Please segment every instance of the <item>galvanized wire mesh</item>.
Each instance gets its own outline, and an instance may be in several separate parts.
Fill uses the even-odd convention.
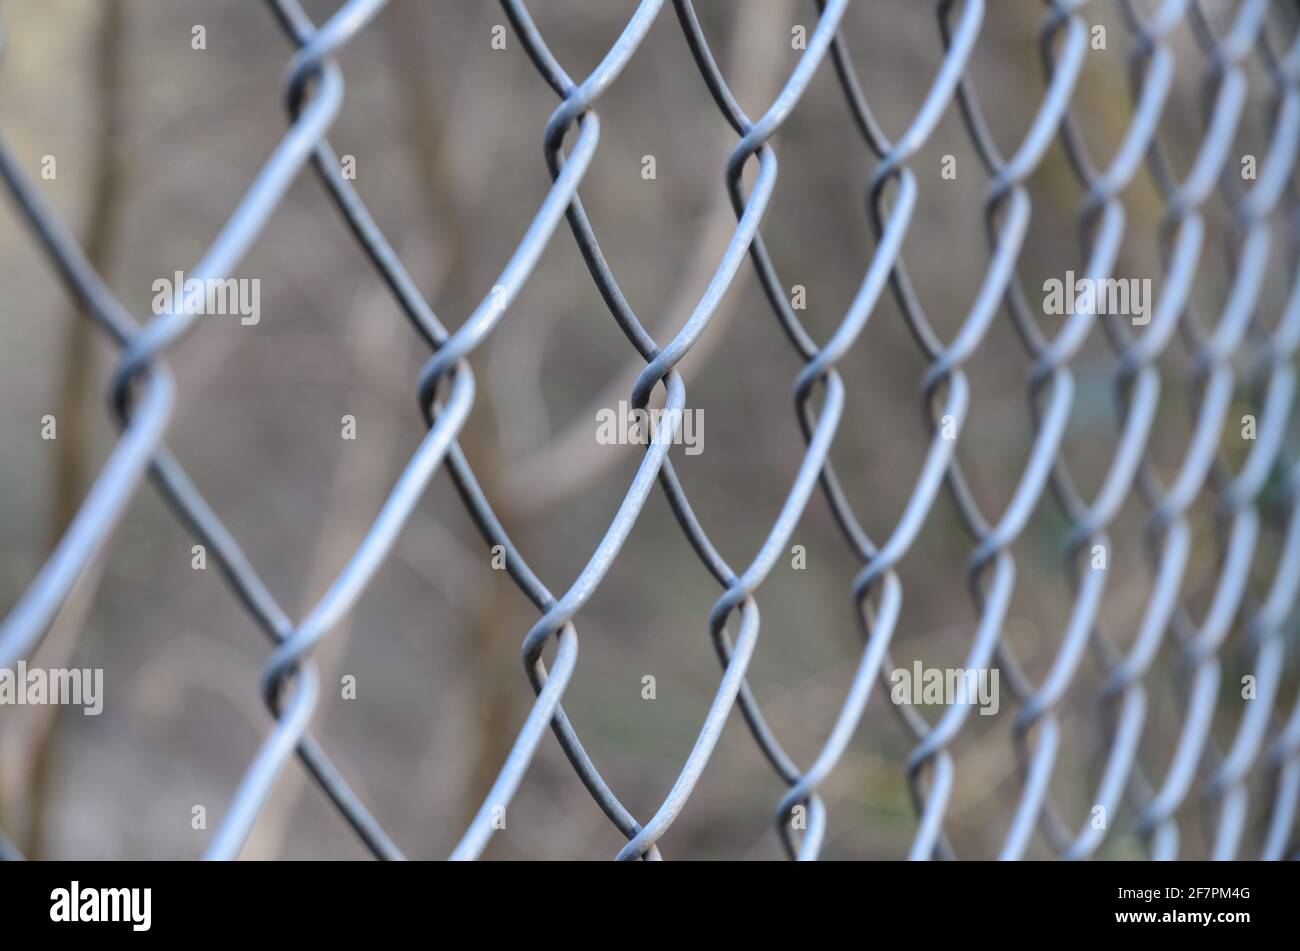
[[[1277,859],[1293,848],[1300,783],[1300,703],[1281,694],[1300,585],[1300,466],[1296,462],[1295,357],[1300,341],[1300,210],[1295,183],[1300,136],[1300,44],[1292,5],[1255,0],[1235,4],[1222,31],[1196,0],[1122,1],[1132,102],[1118,149],[1102,160],[1090,154],[1073,95],[1091,44],[1088,0],[1046,1],[1039,36],[1044,78],[1033,120],[1008,155],[994,142],[970,65],[981,40],[984,0],[938,0],[941,63],[905,131],[891,141],[871,112],[879,91],[862,87],[842,22],[849,0],[821,0],[796,66],[766,111],[752,119],[735,100],[689,0],[670,4],[706,89],[738,139],[723,175],[737,223],[705,293],[672,339],[654,340],[621,291],[578,193],[600,142],[599,99],[637,52],[665,2],[644,0],[594,70],[577,80],[556,60],[522,0],[502,0],[511,28],[559,102],[544,129],[551,189],[481,304],[451,331],[438,318],[369,213],[326,137],[343,103],[343,75],[335,56],[383,10],[384,0],[351,0],[317,26],[294,0],[274,0],[270,7],[295,48],[284,91],[290,127],[191,274],[198,280],[230,276],[309,162],[430,356],[414,389],[428,430],[360,545],[319,602],[299,620],[288,616],[165,443],[177,385],[165,360],[200,324],[179,298],[169,312],[138,323],[114,296],[0,137],[0,173],[51,261],[120,353],[110,392],[122,434],[71,526],[0,628],[0,667],[31,655],[88,564],[106,549],[129,501],[146,476],[222,568],[232,592],[273,642],[261,687],[274,722],[206,849],[208,858],[237,857],[288,760],[296,754],[366,846],[381,859],[403,855],[314,739],[309,726],[322,688],[311,654],[366,590],[430,482],[445,471],[483,537],[540,615],[523,639],[524,670],[536,700],[453,858],[480,856],[550,729],[597,806],[628,840],[618,858],[660,858],[658,844],[692,796],[735,707],[788,792],[775,807],[775,829],[790,857],[817,858],[831,825],[820,791],[860,729],[871,695],[886,693],[906,590],[897,573],[945,487],[973,541],[964,582],[975,610],[965,668],[1000,668],[1018,707],[1008,735],[1021,767],[1011,823],[1001,834],[1000,858],[1022,858],[1035,841],[1060,857],[1090,858],[1116,830],[1094,820],[1132,806],[1135,832],[1153,858],[1180,856],[1180,828],[1194,800],[1211,820],[1214,857],[1239,857],[1248,824],[1263,822],[1262,856]],[[748,563],[729,565],[691,507],[671,455],[675,417],[651,439],[613,519],[579,575],[555,595],[512,540],[458,443],[475,400],[474,354],[503,321],[564,218],[602,299],[645,366],[627,400],[644,409],[660,390],[666,410],[685,410],[687,383],[676,367],[708,331],[718,305],[749,260],[774,315],[804,367],[793,382],[794,408],[807,450],[788,464],[789,494]],[[722,673],[693,747],[654,814],[637,818],[603,777],[561,704],[579,658],[576,619],[610,569],[657,484],[694,552],[722,590],[707,621]],[[866,207],[876,242],[854,298],[826,341],[815,340],[802,323],[761,235],[778,179],[777,135],[818,70],[833,70],[871,168]],[[859,664],[820,749],[786,752],[745,679],[760,634],[759,593],[816,493],[831,507],[858,570],[850,595],[865,639]],[[854,512],[872,504],[843,488],[830,458],[847,402],[838,363],[864,337],[888,289],[928,366],[919,382],[930,448],[891,533],[873,541]],[[1164,269],[1149,323],[1136,330],[1083,309],[1045,331],[1020,269],[1033,206],[1027,184],[1054,143],[1064,146],[1084,197],[1077,219],[1083,252],[1072,265],[1092,281],[1110,280],[1127,237],[1126,191],[1148,174],[1164,202],[1158,235]],[[956,333],[945,341],[933,328],[902,253],[919,193],[934,177],[910,166],[943,116],[956,110],[984,167],[987,268]],[[1003,511],[983,512],[964,474],[961,433],[973,400],[966,370],[995,320],[1011,321],[1032,364],[1026,397],[1034,426],[1030,451]],[[1014,546],[1036,508],[1051,505],[1066,525],[1065,578],[1072,592],[1044,678],[1027,675],[1004,631],[1018,572]],[[956,780],[951,750],[973,707],[956,701],[935,720],[908,703],[894,705],[917,744],[905,768],[917,816],[911,858],[954,857],[944,822]],[[1072,362],[1097,330],[1113,351],[1114,436],[1100,489],[1089,499],[1078,487],[1062,448],[1077,389]],[[1063,740],[1058,707],[1089,652],[1107,674],[1094,708],[1105,738],[1089,814],[1063,812],[1050,791]],[[1112,527],[1135,497],[1143,507],[1150,574],[1141,625],[1122,649],[1102,618]],[[1162,122],[1176,70],[1168,38],[1190,28],[1205,55],[1199,149],[1181,177],[1162,146]],[[1149,673],[1172,639],[1186,713],[1167,769],[1140,762]],[[1191,392],[1191,437],[1174,479],[1163,482],[1149,456],[1162,391],[1181,383]],[[1221,309],[1197,298],[1195,278],[1208,256],[1206,206],[1219,199],[1230,207],[1230,290]],[[1195,502],[1208,494],[1214,507],[1215,587],[1199,619],[1187,585]],[[1223,648],[1231,630],[1242,630],[1258,693],[1238,710],[1222,710]],[[1267,111],[1272,138],[1254,176],[1243,182],[1233,141],[1248,109]],[[1257,394],[1258,434],[1238,466],[1222,450],[1238,392]],[[1282,549],[1260,587],[1261,531],[1270,523],[1285,524]],[[1291,291],[1280,309],[1264,304],[1265,274],[1282,270]],[[1160,359],[1173,346],[1189,354],[1187,378],[1172,379]],[[1247,67],[1262,68],[1272,83],[1263,98],[1249,93]],[[1216,716],[1236,718],[1226,749],[1210,736]]]

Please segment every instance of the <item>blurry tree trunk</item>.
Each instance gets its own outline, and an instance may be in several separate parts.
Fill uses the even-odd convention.
[[[96,100],[98,124],[94,140],[100,144],[84,244],[88,258],[100,274],[105,276],[113,261],[113,244],[119,220],[124,172],[118,149],[123,116],[119,90],[124,72],[124,0],[104,0],[95,64],[91,77]],[[77,513],[89,480],[90,428],[98,407],[99,380],[93,350],[95,328],[80,307],[69,323],[62,360],[62,378],[56,405],[59,437],[55,442],[55,463],[50,550],[54,547]],[[43,826],[48,803],[59,706],[51,705],[39,709],[32,726],[27,783],[29,793],[24,852],[31,858],[40,858],[43,851]],[[57,666],[72,665],[78,650],[81,631],[101,575],[102,563],[98,558],[84,572],[51,629],[41,652]]]
[[[347,443],[332,476],[332,508],[318,519],[321,530],[316,542],[306,586],[308,602],[298,614],[301,618],[338,575],[381,508],[392,484],[391,469],[398,442],[396,427],[385,412],[365,419],[365,444]],[[392,379],[392,367],[401,367],[407,348],[409,332],[383,286],[358,294],[348,324],[355,327],[346,344],[356,372],[349,394],[350,406],[358,406],[373,385],[382,385]],[[290,823],[298,812],[309,780],[306,770],[297,764],[280,779],[241,855],[253,860],[281,858]],[[311,655],[319,670],[322,690],[314,729],[323,737],[325,720],[339,695],[340,677],[355,624],[353,612],[333,627]],[[359,795],[366,800],[364,787],[349,777]],[[376,637],[384,636],[383,630],[370,632]],[[399,244],[404,260],[409,251]],[[358,690],[369,690],[368,684],[360,684]]]
[[[457,94],[435,99],[422,81],[428,52],[418,30],[391,16],[385,22],[401,78],[400,91],[411,140],[412,171],[421,190],[426,222],[439,236],[437,243],[446,275],[443,299],[472,301],[486,292],[467,285],[464,268],[456,258],[459,248],[472,242],[464,236],[473,229],[473,218],[465,212],[492,167],[490,158],[473,163],[458,163],[453,152],[455,137],[449,129],[455,116],[440,114],[439,102],[457,103],[465,100]],[[520,596],[506,571],[489,571],[489,582],[469,613],[467,626],[472,638],[468,660],[470,723],[477,733],[471,770],[465,781],[459,818],[463,826],[473,818],[511,748],[519,724],[515,712],[528,687],[517,649],[524,632],[524,622],[516,605]],[[459,440],[490,500],[499,500],[499,464],[485,426],[466,426]],[[474,65],[482,60],[468,60],[456,73],[465,85],[485,82]],[[497,514],[507,531],[517,538],[525,532],[514,513],[497,507]],[[461,180],[459,166],[472,167],[478,181]],[[496,4],[483,4],[485,15],[497,13]],[[483,564],[489,565],[490,554],[482,548]],[[454,331],[458,320],[443,320]]]

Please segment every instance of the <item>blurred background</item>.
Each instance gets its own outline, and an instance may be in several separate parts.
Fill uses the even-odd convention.
[[[305,170],[235,276],[260,279],[261,323],[207,319],[169,358],[180,391],[167,442],[289,614],[302,617],[348,560],[424,432],[415,386],[428,351],[386,292],[313,172]],[[271,722],[257,690],[269,644],[214,568],[192,569],[191,537],[148,483],[31,663],[104,668],[104,714],[54,707],[0,710],[0,825],[30,857],[198,857]],[[282,86],[292,50],[266,5],[241,0],[0,1],[6,36],[0,78],[0,129],[136,319],[149,317],[153,280],[193,268],[287,128]],[[312,729],[378,819],[410,857],[445,857],[481,803],[534,698],[518,650],[537,613],[486,551],[444,472],[438,475],[361,603],[316,650],[325,687]],[[329,140],[356,163],[355,185],[442,321],[454,330],[490,289],[548,190],[542,132],[557,102],[507,25],[505,50],[491,47],[501,8],[474,0],[395,0],[340,55],[347,95]],[[596,443],[596,412],[627,398],[642,362],[608,314],[563,223],[518,300],[473,360],[480,392],[460,440],[511,536],[552,592],[565,591],[592,553],[629,485],[641,451]],[[663,344],[692,312],[734,228],[723,171],[737,138],[711,100],[668,4],[624,72],[599,101],[601,143],[580,192],[615,276],[642,321]],[[576,619],[581,653],[563,702],[592,757],[623,802],[643,822],[655,811],[687,757],[721,676],[707,628],[717,589],[656,490],[606,580]],[[54,546],[118,435],[103,397],[115,350],[76,307],[7,195],[0,203],[0,603],[12,606]],[[805,450],[789,394],[803,363],[780,329],[748,261],[683,370],[689,408],[703,412],[703,452],[672,457],[697,514],[733,568],[749,564],[772,526]],[[805,287],[807,330],[825,342],[842,318],[876,249],[864,189],[875,167],[827,61],[774,141],[781,173],[761,229],[785,285]],[[784,748],[805,768],[823,744],[864,644],[850,589],[860,566],[816,493],[792,540],[807,552],[804,571],[783,557],[757,593],[763,625],[748,678]],[[927,363],[888,293],[840,367],[848,397],[832,456],[859,517],[878,544],[887,538],[910,496],[929,441],[918,390]],[[965,319],[991,258],[981,210],[988,179],[954,104],[913,163],[920,195],[903,254],[935,331],[950,340]],[[828,858],[904,857],[917,827],[904,767],[915,742],[878,686],[848,751],[826,785]],[[669,858],[778,858],[782,852],[771,822],[784,790],[735,711],[695,793],[660,845]],[[898,665],[963,666],[978,616],[964,572],[974,545],[946,491],[899,570],[905,595],[892,655]],[[1009,501],[1033,442],[1025,349],[1003,311],[968,366],[973,402],[959,451],[983,511],[993,518]],[[943,57],[934,4],[908,0],[853,3],[842,28],[870,106],[893,140],[910,124]],[[623,844],[547,734],[487,858],[610,858]],[[1022,786],[1011,729],[1017,709],[1004,678],[998,716],[972,716],[952,746],[957,778],[946,826],[959,856],[996,855]],[[812,0],[700,0],[697,13],[733,91],[752,118],[763,113],[798,60],[791,29],[816,25]],[[1038,0],[990,2],[970,73],[1004,155],[1015,151],[1044,95]],[[1014,547],[1018,580],[1004,635],[1038,684],[1058,651],[1073,599],[1061,548],[1069,523],[1048,493]],[[261,816],[244,857],[355,858],[368,853],[295,760]],[[1032,303],[1045,279],[1085,269],[1077,219],[1083,190],[1058,141],[1027,184],[1034,212],[1019,271]],[[1117,2],[1102,0],[1085,17],[1106,29],[1106,48],[1090,50],[1073,106],[1096,164],[1106,165],[1129,127],[1131,35]],[[1115,358],[1098,330],[1073,364],[1078,388],[1065,453],[1087,498],[1094,496],[1116,450]],[[1098,701],[1104,670],[1090,654],[1062,705],[1063,743],[1051,794],[1073,827],[1087,818],[1106,741]],[[584,77],[613,43],[637,4],[538,0],[529,9],[569,75]],[[1104,616],[1121,650],[1131,642],[1152,587],[1141,532],[1150,510],[1135,492],[1117,523]],[[1202,139],[1204,56],[1186,23],[1171,37],[1178,77],[1160,126],[1175,169],[1184,175]],[[1166,642],[1148,678],[1151,704],[1139,759],[1154,784],[1164,777],[1186,709],[1175,645]],[[1167,482],[1181,463],[1194,418],[1184,345],[1168,349],[1152,461]],[[1160,194],[1145,169],[1124,194],[1128,228],[1116,274],[1160,281]],[[1227,200],[1207,204],[1208,238],[1195,294],[1207,322],[1222,308],[1233,274]],[[1194,617],[1203,617],[1220,565],[1210,488],[1194,510],[1195,552],[1182,593]],[[1248,660],[1240,617],[1227,644],[1213,736],[1227,744],[1239,725]],[[1257,56],[1234,154],[1265,156],[1271,132],[1270,80]],[[1279,225],[1257,321],[1272,328],[1295,269]],[[1283,514],[1269,494],[1250,589],[1261,598],[1274,572]],[[1183,856],[1204,856],[1214,815],[1193,798],[1180,813]],[[1272,800],[1267,772],[1258,769],[1245,854],[1255,853]],[[1237,467],[1249,446],[1231,420],[1258,409],[1244,382],[1220,452]],[[1130,802],[1101,855],[1141,857]],[[1283,50],[1296,30],[1294,5],[1276,4],[1266,33]],[[1290,712],[1297,691],[1293,628],[1277,722]],[[1202,4],[1220,33],[1240,5],[1217,0]],[[57,416],[58,439],[40,439],[44,414]],[[356,416],[357,440],[340,439],[342,415]],[[206,807],[208,830],[191,828],[193,806]],[[341,699],[338,683],[356,677],[356,700]],[[336,4],[305,3],[319,24]],[[642,699],[644,676],[656,678],[656,700]]]

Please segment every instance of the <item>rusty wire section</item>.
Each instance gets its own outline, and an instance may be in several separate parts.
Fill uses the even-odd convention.
[[[1046,1],[1039,35],[1045,82],[1033,121],[1010,156],[995,146],[969,65],[980,38],[985,0],[938,0],[936,38],[945,54],[913,119],[896,142],[881,132],[839,26],[849,0],[820,0],[805,51],[767,111],[751,119],[733,98],[688,0],[673,0],[672,10],[713,102],[739,138],[724,173],[737,224],[705,294],[672,340],[653,340],[629,305],[605,260],[578,192],[600,139],[599,98],[634,55],[665,1],[644,0],[591,75],[575,80],[554,57],[521,0],[502,0],[506,15],[541,77],[559,97],[543,140],[553,185],[482,304],[451,332],[438,320],[346,178],[326,137],[343,101],[343,76],[333,57],[380,12],[385,0],[349,0],[323,25],[312,24],[296,0],[272,0],[276,21],[296,48],[284,93],[290,128],[191,275],[199,279],[229,276],[266,224],[289,186],[310,162],[415,331],[432,351],[417,388],[428,431],[353,557],[310,613],[295,621],[281,608],[164,443],[176,385],[164,359],[197,325],[182,304],[140,326],[124,309],[24,175],[10,145],[0,137],[0,172],[59,273],[121,352],[110,390],[122,436],[60,544],[0,627],[0,667],[30,655],[146,475],[221,566],[231,589],[273,642],[262,685],[275,725],[248,769],[205,854],[214,859],[237,857],[286,761],[296,753],[372,853],[384,859],[402,856],[308,731],[320,688],[311,652],[363,593],[428,484],[445,468],[488,546],[504,546],[508,572],[541,615],[523,639],[524,668],[537,699],[453,858],[479,857],[550,727],[598,807],[628,840],[618,858],[660,858],[657,844],[689,799],[735,706],[789,792],[775,807],[775,829],[791,858],[817,858],[827,833],[827,811],[818,791],[844,754],[875,686],[883,689],[905,593],[897,572],[945,486],[973,539],[967,582],[977,615],[965,667],[1000,667],[1019,707],[1010,736],[1021,765],[1016,805],[999,856],[1021,858],[1035,839],[1062,858],[1092,857],[1113,831],[1087,814],[1063,815],[1049,793],[1062,738],[1056,708],[1089,650],[1108,674],[1098,702],[1106,740],[1093,801],[1112,817],[1126,801],[1151,858],[1179,856],[1179,809],[1197,796],[1211,805],[1214,857],[1238,858],[1251,809],[1247,785],[1263,777],[1264,858],[1282,858],[1292,846],[1300,784],[1300,703],[1278,695],[1300,581],[1300,463],[1295,456],[1295,359],[1300,340],[1300,214],[1295,175],[1300,137],[1300,37],[1280,49],[1269,28],[1270,0],[1236,3],[1228,30],[1216,32],[1196,0],[1123,1],[1132,102],[1127,129],[1113,156],[1089,156],[1071,100],[1089,47],[1088,0]],[[675,367],[698,341],[748,256],[779,324],[805,364],[793,385],[794,411],[807,443],[778,518],[748,565],[728,565],[693,512],[668,454],[678,416],[656,432],[614,518],[580,575],[558,596],[546,588],[499,520],[456,441],[476,396],[472,355],[502,320],[564,218],[611,315],[646,363],[628,402],[643,409],[660,386],[669,410],[683,410],[687,387]],[[575,618],[610,568],[657,482],[698,557],[722,590],[707,621],[723,673],[691,753],[653,816],[635,818],[597,770],[560,702],[579,658]],[[820,68],[834,70],[872,170],[866,203],[876,245],[850,305],[827,341],[814,341],[791,308],[759,230],[779,176],[773,139]],[[824,747],[793,758],[770,729],[744,677],[761,628],[757,593],[816,492],[824,494],[860,567],[851,592],[866,643]],[[931,433],[929,450],[892,532],[880,543],[867,536],[828,459],[846,401],[837,362],[860,338],[886,291],[892,294],[929,366],[919,384]],[[1126,231],[1124,192],[1145,168],[1165,201],[1159,240],[1164,268],[1150,323],[1136,330],[1085,311],[1068,316],[1050,339],[1042,333],[1018,268],[1032,210],[1026,183],[1054,142],[1063,144],[1082,189],[1080,272],[1099,282],[1110,278]],[[948,111],[957,110],[985,167],[986,273],[955,336],[945,342],[932,329],[901,254],[920,186],[909,163]],[[1011,320],[1033,364],[1027,394],[1036,428],[1030,453],[1004,512],[981,512],[962,472],[960,433],[972,400],[964,368],[997,318]],[[1036,683],[1025,674],[1002,631],[1017,578],[1012,546],[1046,495],[1069,525],[1066,576],[1073,594],[1046,678]],[[1082,497],[1061,451],[1076,388],[1070,362],[1099,325],[1115,355],[1116,437],[1098,495]],[[950,749],[972,707],[954,702],[933,722],[909,704],[895,706],[917,743],[906,770],[917,812],[912,858],[953,857],[943,824],[955,777]],[[1108,575],[1089,561],[1132,496],[1143,503],[1150,578],[1140,630],[1121,652],[1100,616]],[[1199,150],[1182,180],[1166,161],[1159,128],[1175,73],[1168,36],[1189,26],[1207,58]],[[1148,705],[1144,679],[1163,643],[1172,639],[1183,667],[1185,716],[1167,771],[1152,775],[1136,759]],[[1246,629],[1258,688],[1226,750],[1209,738],[1222,670],[1218,651],[1235,622]],[[1218,197],[1233,210],[1231,288],[1221,312],[1205,313],[1192,281],[1208,252],[1203,207]],[[1184,384],[1193,394],[1192,438],[1171,484],[1158,479],[1148,451],[1161,390]],[[1190,508],[1204,490],[1215,501],[1218,576],[1208,611],[1196,619],[1184,584],[1191,546]],[[1259,435],[1237,471],[1219,451],[1235,388],[1260,395]],[[1245,110],[1267,109],[1273,136],[1254,181],[1240,182],[1231,145]],[[1263,519],[1285,523],[1285,540],[1267,589],[1253,594],[1248,583]],[[1281,267],[1291,290],[1280,313],[1262,312],[1264,272]],[[1190,355],[1187,380],[1168,379],[1157,363],[1175,345]],[[1262,66],[1272,85],[1263,104],[1248,96],[1246,66]]]

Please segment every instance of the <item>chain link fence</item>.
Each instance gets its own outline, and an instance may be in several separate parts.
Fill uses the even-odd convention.
[[[722,735],[746,730],[783,791],[768,801],[769,835],[790,858],[817,859],[852,824],[877,821],[853,808],[831,809],[827,791],[865,733],[910,737],[907,753],[886,765],[910,796],[908,857],[1286,857],[1294,852],[1300,745],[1294,650],[1300,574],[1295,358],[1300,339],[1300,201],[1300,37],[1295,3],[1063,0],[1032,4],[1041,74],[1014,90],[1024,120],[1008,135],[1004,86],[991,98],[981,89],[981,64],[1001,55],[985,0],[938,0],[928,12],[935,67],[891,85],[863,78],[846,0],[819,0],[785,26],[794,63],[752,115],[733,91],[701,14],[688,0],[640,0],[589,71],[562,63],[524,2],[503,0],[504,22],[463,40],[525,54],[556,102],[540,136],[550,185],[467,317],[440,318],[371,213],[329,136],[343,110],[346,50],[386,16],[384,0],[350,0],[313,21],[296,0],[273,0],[274,21],[294,48],[283,83],[287,129],[187,276],[202,284],[233,278],[299,178],[314,175],[378,277],[425,363],[408,387],[427,429],[360,538],[309,609],[291,615],[167,442],[186,377],[167,366],[209,333],[194,294],[179,287],[159,314],[137,320],[102,276],[33,176],[34,159],[0,137],[0,170],[23,223],[95,327],[117,350],[108,390],[118,438],[51,554],[25,586],[0,627],[0,668],[33,658],[91,566],[113,554],[115,532],[142,485],[160,494],[271,644],[259,687],[272,720],[203,847],[206,858],[239,857],[295,756],[371,854],[400,859],[402,849],[313,732],[313,717],[335,685],[315,657],[368,591],[435,482],[449,480],[480,536],[483,568],[500,571],[536,610],[522,636],[522,673],[501,661],[487,678],[507,691],[532,690],[529,707],[489,781],[469,791],[479,804],[450,855],[478,859],[503,829],[541,747],[556,743],[591,799],[565,808],[597,810],[625,840],[619,859],[658,859],[702,783],[737,796],[716,753]],[[531,317],[517,302],[548,248],[572,239],[609,317],[640,361],[634,383],[597,404],[661,410],[651,438],[616,450],[637,463],[597,539],[568,578],[531,555],[493,489],[469,461],[485,440],[474,409],[511,369],[481,360],[487,341]],[[635,310],[595,232],[636,231],[638,221],[605,213],[583,185],[600,152],[604,97],[636,58],[652,56],[651,34],[683,44],[695,66],[693,111],[711,110],[735,132],[726,163],[706,172],[731,207],[725,238],[684,318],[663,331],[643,317],[668,305],[648,298]],[[628,541],[645,521],[674,525],[717,590],[689,636],[710,639],[719,670],[684,756],[647,791],[620,786],[596,765],[619,735],[566,711],[580,663],[578,627]],[[777,506],[747,506],[761,532],[726,536],[692,502],[694,455],[681,449],[695,375],[741,379],[739,350],[714,355],[725,300],[743,280],[762,291],[725,332],[729,341],[776,321],[794,368],[765,386],[793,394],[793,419],[752,418],[739,432],[748,441],[793,421],[803,438],[801,455],[772,455],[767,472],[785,485]],[[813,327],[802,299],[817,275],[790,278],[781,253],[791,240],[776,207],[783,134],[816,138],[818,127],[798,124],[802,99],[813,82],[833,83],[865,189],[866,240],[851,294]],[[831,717],[797,747],[782,736],[749,672],[761,640],[799,640],[808,626],[824,627],[854,658],[839,662]],[[898,689],[919,655],[901,633],[937,598],[960,629],[960,667],[1007,689],[988,730],[970,686],[936,700]],[[991,484],[976,473],[990,435],[971,443],[972,368],[994,350],[1021,352],[1019,415],[999,422],[993,448],[1010,459]],[[832,559],[843,576],[833,613],[763,624],[764,583],[806,560],[810,574]],[[966,798],[998,801],[974,854],[951,833],[963,778],[958,749],[974,730],[1014,758],[1014,769],[984,789],[968,770]],[[919,363],[909,385],[922,406],[869,405],[851,385],[861,348]],[[922,451],[885,468],[891,492],[854,477],[842,434],[876,426],[918,441]],[[930,228],[916,209],[951,190],[975,196],[984,245]],[[636,581],[649,595],[622,613],[628,629],[672,599],[681,564],[638,562]],[[559,436],[521,476],[547,505],[546,471],[588,468]],[[959,254],[979,263],[970,288],[913,279],[918,262]],[[1047,261],[1031,235],[1035,215],[1052,215],[1043,191],[1075,194]],[[1014,599],[1038,592],[1051,606],[1029,645],[1012,633]],[[1128,99],[1082,95],[1085,70],[1094,63],[1126,83]],[[806,551],[811,508],[824,507],[843,544]],[[926,525],[966,563],[961,573],[926,563]],[[965,136],[963,156],[926,150],[945,121]],[[456,93],[486,123],[494,107],[471,90]],[[1080,413],[1102,422],[1069,449]],[[1173,711],[1173,728],[1151,735],[1157,710]],[[794,230],[815,232],[821,211],[806,211]],[[1248,121],[1266,130],[1258,148],[1244,143]],[[1047,520],[1050,546],[1034,543],[1036,518]],[[776,71],[753,56],[736,71]],[[724,490],[744,497],[747,481],[734,475]],[[572,432],[596,441],[587,417]],[[1141,284],[1133,262],[1155,262]],[[886,320],[908,333],[877,336]],[[10,30],[6,56],[25,41]]]

